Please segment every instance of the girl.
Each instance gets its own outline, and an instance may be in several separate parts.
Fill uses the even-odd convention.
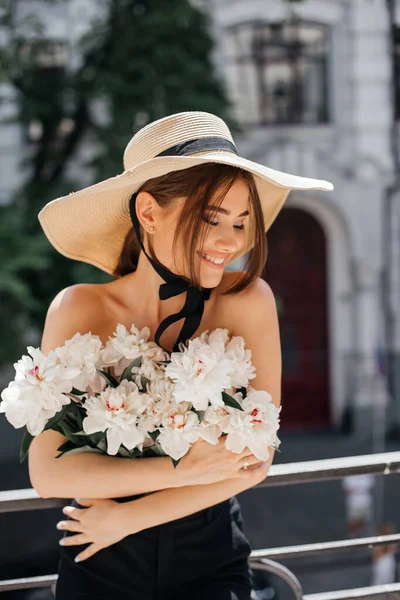
[[[129,143],[124,154],[125,171],[118,176],[49,203],[38,216],[51,243],[65,256],[95,265],[116,277],[110,283],[73,286],[60,292],[50,306],[43,333],[42,350],[47,353],[78,332],[98,334],[104,344],[119,323],[150,328],[152,338],[170,353],[179,343],[220,327],[244,338],[257,371],[252,387],[268,391],[277,407],[280,402],[281,357],[277,316],[272,290],[260,277],[266,258],[266,233],[291,189],[333,189],[328,182],[302,178],[275,171],[239,157],[227,125],[215,115],[189,111],[161,119],[140,130]],[[131,600],[250,600],[251,576],[248,566],[249,544],[243,532],[240,510],[235,495],[261,482],[267,475],[274,453],[264,465],[247,449],[237,455],[226,450],[223,437],[216,446],[198,440],[175,469],[169,456],[134,460],[91,453],[68,454],[56,461],[57,448],[66,440],[55,431],[45,431],[32,442],[29,457],[31,483],[42,497],[76,498],[74,504],[63,509],[68,518],[57,525],[64,531],[56,600],[98,600],[116,598]],[[246,253],[247,261],[243,272],[225,272],[226,265]]]

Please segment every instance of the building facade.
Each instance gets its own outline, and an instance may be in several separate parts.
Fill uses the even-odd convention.
[[[386,2],[378,0],[305,0],[296,4],[281,0],[215,0],[211,6],[217,47],[216,62],[229,91],[236,117],[243,129],[239,148],[247,157],[281,170],[331,180],[336,188],[331,194],[293,192],[268,234],[269,256],[265,276],[276,294],[280,316],[284,364],[282,420],[288,428],[340,427],[351,421],[355,432],[362,436],[382,414],[387,404],[387,426],[398,420],[397,395],[398,388],[393,366],[399,347],[399,256],[398,195],[392,186],[397,179],[392,136],[395,130],[390,19]],[[386,386],[386,375],[390,366],[385,359],[386,348],[392,365],[390,387]]]

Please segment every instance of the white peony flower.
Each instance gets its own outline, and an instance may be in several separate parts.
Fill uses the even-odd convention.
[[[228,450],[237,453],[241,453],[244,449],[247,446],[259,460],[264,461],[268,460],[269,454],[268,447],[275,445],[278,447],[279,441],[276,434],[279,427],[279,415],[281,407],[277,408],[272,402],[272,397],[265,391],[257,390],[249,388],[247,398],[241,400],[241,394],[235,394],[235,399],[241,403],[243,411],[226,407],[231,416],[224,419],[222,423],[222,428],[223,432],[228,434],[226,440],[225,445]]]
[[[140,422],[139,426],[142,432],[146,434],[155,431],[161,424],[163,420],[167,418],[169,411],[176,405],[173,396],[173,385],[171,381],[165,378],[160,378],[149,382],[147,392],[150,398],[150,401],[140,418]]]
[[[61,410],[63,406],[70,403],[70,398],[64,395],[72,391],[72,382],[79,373],[77,368],[70,368],[62,364],[57,363],[57,356],[53,351],[46,356],[38,349],[27,347],[30,356],[24,355],[14,366],[16,373],[15,378],[1,394],[2,402],[0,406],[0,412],[4,412],[8,421],[16,428],[26,427],[31,435],[36,436],[42,432],[48,421],[52,418]]]
[[[190,400],[196,410],[206,410],[210,402],[214,406],[223,406],[222,391],[231,387],[231,380],[229,374],[231,370],[231,361],[227,359],[221,351],[219,344],[210,345],[204,342],[204,336],[189,341],[188,347],[181,352],[171,353],[171,363],[166,366],[166,375],[175,383],[174,396],[177,402]]]
[[[207,343],[218,353],[222,355],[225,354],[226,347],[229,340],[229,333],[228,329],[217,328],[208,334]]]
[[[150,381],[159,382],[157,381],[164,380],[165,382],[165,369],[163,365],[159,365],[153,360],[148,358],[144,358],[141,363],[140,367],[133,367],[132,374],[135,379],[137,378],[144,377]],[[137,380],[140,381],[140,379]]]
[[[164,361],[167,357],[166,352],[154,342],[147,340],[150,334],[150,330],[147,326],[141,330],[132,325],[129,333],[124,325],[120,324],[116,327],[116,332],[110,337],[103,350],[102,355],[102,360],[105,366],[113,366],[116,376],[121,375],[126,367],[135,359],[141,356],[153,360]]]
[[[89,386],[94,391],[100,392],[103,388],[105,383],[102,377],[97,373],[96,368],[99,364],[102,346],[101,340],[97,335],[77,333],[61,347],[57,348],[55,352],[60,362],[66,366],[76,367],[80,370],[80,374],[73,380],[73,387],[82,391],[86,390]]]
[[[226,356],[231,362],[231,368],[230,375],[233,388],[247,387],[250,379],[252,379],[256,376],[255,372],[255,368],[251,363],[251,350],[245,348],[245,342],[243,338],[239,336],[233,336],[226,346]]]
[[[157,439],[164,452],[175,460],[182,458],[188,451],[191,444],[199,439],[198,428],[199,420],[197,415],[194,411],[190,410],[191,404],[188,402],[181,402],[172,408],[162,422],[163,427]]]
[[[141,415],[145,410],[150,400],[148,394],[140,393],[135,383],[123,380],[117,388],[107,387],[99,396],[92,396],[87,399],[84,406],[88,415],[83,421],[83,428],[86,434],[106,431],[107,443],[107,454],[116,455],[122,443],[130,451],[144,442],[144,435],[137,426]]]
[[[199,433],[199,437],[211,444],[216,445],[220,436],[221,436],[223,432],[221,426],[223,422],[230,414],[225,406],[214,408],[213,406],[209,406],[205,412],[198,429]]]

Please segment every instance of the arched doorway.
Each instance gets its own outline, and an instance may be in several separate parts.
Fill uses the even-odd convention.
[[[267,234],[268,248],[268,258],[263,277],[270,285],[276,297],[279,316],[283,358],[282,403],[281,425],[283,430],[327,428],[330,424],[329,372],[326,237],[321,225],[312,215],[298,208],[283,209]]]

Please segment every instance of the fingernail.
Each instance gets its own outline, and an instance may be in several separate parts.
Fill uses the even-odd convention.
[[[81,559],[78,555],[77,557],[75,557],[74,561],[77,563],[81,561]]]
[[[65,545],[65,541],[63,537],[62,539],[59,540],[59,545],[63,546]]]
[[[62,530],[63,528],[63,524],[60,522],[56,524],[56,528],[59,530]]]

